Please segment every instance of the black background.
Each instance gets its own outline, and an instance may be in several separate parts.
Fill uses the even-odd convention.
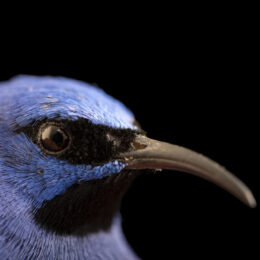
[[[138,32],[130,26],[113,34],[107,29],[105,33],[101,33],[99,40],[92,43],[95,37],[82,31],[78,33],[79,37],[65,35],[56,42],[46,32],[42,38],[41,33],[26,44],[18,36],[10,49],[2,48],[2,54],[0,80],[7,80],[11,77],[18,74],[49,75],[59,75],[74,78],[96,84],[107,92],[127,105],[134,113],[149,137],[187,147],[204,154],[220,163],[244,181],[252,190],[259,204],[260,200],[258,176],[259,172],[259,95],[256,90],[259,86],[259,61],[257,37],[254,31],[242,21],[232,20],[220,25],[219,21],[208,24],[207,20],[194,24],[192,20],[185,25],[176,24],[168,27],[155,23],[150,26],[143,26]],[[244,256],[248,259],[254,259],[258,251],[260,231],[259,226],[260,216],[258,208],[250,209],[218,187],[194,176],[174,171],[163,171],[158,174],[140,176],[126,195],[122,204],[123,226],[129,241],[138,254],[144,259],[182,259],[186,257],[198,257],[202,259],[210,259],[214,256],[221,258]],[[73,44],[67,43],[69,38],[74,39]]]

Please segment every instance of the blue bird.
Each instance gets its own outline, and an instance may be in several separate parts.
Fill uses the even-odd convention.
[[[105,259],[120,259],[129,260],[138,258],[126,241],[122,231],[119,211],[121,199],[131,183],[143,169],[174,169],[194,174],[214,182],[230,192],[249,206],[254,207],[256,203],[251,192],[243,183],[221,166],[204,156],[182,147],[149,139],[136,122],[133,114],[121,103],[110,96],[100,89],[80,81],[59,77],[18,76],[6,82],[0,83],[0,259]]]

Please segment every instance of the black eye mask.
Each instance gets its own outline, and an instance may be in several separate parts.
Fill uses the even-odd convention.
[[[75,121],[65,120],[43,120],[19,129],[18,132],[23,132],[34,141],[33,142],[40,146],[44,153],[52,155],[63,160],[66,160],[72,164],[90,164],[94,166],[96,165],[105,163],[115,158],[119,154],[128,151],[132,142],[137,134],[142,132],[128,129],[114,129],[110,127],[101,125],[94,125],[86,119],[79,119]],[[56,140],[48,140],[46,135],[52,135],[52,138],[56,138]],[[53,134],[49,133],[52,128]]]

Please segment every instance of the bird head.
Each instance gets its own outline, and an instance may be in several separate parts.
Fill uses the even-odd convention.
[[[11,201],[19,215],[24,209],[29,210],[35,222],[51,232],[62,234],[94,232],[98,229],[108,229],[114,216],[118,212],[121,198],[135,177],[145,170],[172,169],[191,173],[211,181],[225,189],[251,207],[255,206],[255,200],[249,189],[239,180],[224,168],[206,157],[188,149],[148,138],[136,122],[133,114],[121,103],[107,94],[101,89],[79,81],[60,77],[46,77],[21,76],[0,84],[1,93],[0,108],[0,181],[1,185],[0,194],[1,199]]]

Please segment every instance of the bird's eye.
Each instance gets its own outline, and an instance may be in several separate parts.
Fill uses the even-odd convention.
[[[66,133],[61,127],[54,125],[46,125],[40,132],[40,141],[44,149],[48,151],[48,152],[55,153],[60,152],[64,150],[68,147],[69,143],[69,137]]]

